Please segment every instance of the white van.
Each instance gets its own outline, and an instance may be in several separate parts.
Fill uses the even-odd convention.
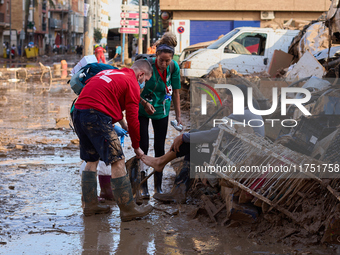
[[[221,38],[204,49],[201,49],[190,54],[181,64],[181,78],[188,78],[201,77],[207,74],[214,68],[221,64],[222,68],[231,69],[235,69],[238,73],[247,74],[257,72],[268,71],[269,65],[273,56],[274,50],[281,50],[287,52],[290,45],[293,39],[299,32],[299,30],[274,30],[269,28],[239,27],[241,28],[236,28]]]

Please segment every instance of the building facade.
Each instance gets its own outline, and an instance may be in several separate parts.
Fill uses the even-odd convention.
[[[70,0],[66,1],[56,1],[55,8],[50,7],[49,14],[49,36],[48,44],[50,48],[60,48],[63,53],[65,46],[67,50],[72,50],[76,47],[74,46],[83,44],[84,22],[84,1]]]
[[[192,0],[160,0],[160,8],[162,12],[168,12],[171,18],[169,22],[169,30],[175,33],[180,42],[176,48],[176,53],[180,53],[187,46],[202,42],[214,40],[235,28],[243,26],[262,27],[284,28],[284,24],[299,28],[309,22],[318,18],[329,9],[331,1],[327,0],[301,0],[297,1],[293,0],[280,1],[268,0],[260,0],[256,1],[248,0],[216,0],[212,1]]]
[[[3,56],[3,43],[8,43],[8,45],[13,45],[18,46],[17,41],[17,37],[23,27],[23,16],[24,18],[23,9],[23,0],[0,0],[0,41],[1,39],[0,46],[0,55]],[[10,38],[10,27],[12,32],[12,36]],[[11,27],[10,25],[11,22]]]
[[[94,29],[98,29],[101,31],[102,35],[102,39],[100,42],[101,45],[107,44],[107,37],[109,26],[109,4],[108,0],[92,0],[93,2],[93,8],[91,8],[90,6],[92,15],[93,27]]]

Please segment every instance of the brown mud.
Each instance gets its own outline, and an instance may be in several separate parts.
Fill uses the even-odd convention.
[[[70,105],[75,96],[66,84],[54,84],[50,91],[46,91],[37,84],[26,84],[8,83],[0,85],[1,98],[0,107],[0,254],[198,254],[340,254],[340,248],[335,246],[293,243],[277,242],[279,235],[289,235],[291,230],[288,226],[285,233],[265,232],[266,227],[272,227],[273,223],[269,226],[264,225],[255,232],[250,224],[236,227],[215,226],[206,215],[202,214],[195,218],[190,217],[191,212],[197,210],[197,205],[193,204],[180,205],[170,204],[160,204],[151,198],[150,202],[156,209],[142,220],[127,222],[120,222],[118,206],[111,201],[112,214],[83,217],[81,206],[81,194],[79,168],[81,164],[76,136],[68,125],[68,114]],[[168,166],[164,175],[163,190],[170,191],[174,177],[174,171]],[[168,150],[173,138],[180,133],[170,126],[166,144]],[[133,156],[130,140],[126,138],[124,152],[128,160]],[[153,178],[149,179],[149,187],[151,195],[153,194]],[[150,155],[154,154],[151,148]],[[154,134],[150,134],[152,140]]]

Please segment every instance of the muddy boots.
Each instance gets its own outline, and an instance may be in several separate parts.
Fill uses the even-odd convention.
[[[103,199],[108,200],[113,201],[114,200],[112,191],[111,184],[110,179],[111,181],[111,175],[98,175],[99,182],[101,191],[100,192],[100,198],[105,198]]]
[[[141,198],[144,199],[149,199],[150,197],[148,189],[148,185],[146,180],[142,185],[141,183],[140,190]],[[141,171],[141,181],[144,180],[144,179],[147,175],[147,170],[143,171]]]
[[[132,191],[132,193],[135,199],[135,202],[139,205],[143,204],[143,199],[141,195],[141,187],[140,189],[141,176],[139,159],[135,158],[138,162],[135,163],[136,167],[133,167],[129,169],[128,174],[130,180]]]
[[[182,204],[186,202],[186,194],[190,187],[191,182],[190,177],[190,162],[188,161],[184,161],[183,167],[178,175],[176,176],[175,180],[174,185],[170,193],[159,194],[159,193],[154,194],[154,198],[163,202],[169,202],[182,203]]]
[[[155,193],[157,193],[162,194],[163,192],[161,187],[162,185],[162,180],[163,172],[155,172],[154,175],[154,183]]]
[[[148,189],[148,186],[147,181],[140,185],[140,190],[141,198],[144,199],[149,199],[150,197]],[[141,182],[147,175],[148,167],[144,162],[140,161],[140,166],[141,178]]]
[[[100,205],[98,204],[97,191],[97,183],[96,172],[88,171],[83,171],[82,174],[82,193],[83,207],[83,211],[85,216],[89,216],[95,214],[102,213],[106,213],[110,212],[110,206],[108,205]]]
[[[111,179],[111,184],[114,197],[120,209],[120,216],[122,221],[129,221],[141,217],[145,216],[150,213],[154,209],[150,204],[143,206],[138,206],[133,199],[131,185],[128,174],[125,176],[113,179]]]

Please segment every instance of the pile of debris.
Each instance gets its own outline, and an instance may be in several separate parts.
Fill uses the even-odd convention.
[[[315,242],[339,243],[340,233],[340,217],[340,182],[339,169],[340,163],[339,150],[335,150],[340,143],[340,127],[332,134],[333,138],[326,150],[325,157],[332,157],[332,165],[293,151],[281,145],[273,143],[252,133],[239,133],[221,125],[221,130],[216,143],[214,145],[214,151],[209,163],[205,163],[207,167],[217,165],[229,171],[216,172],[216,179],[208,179],[211,187],[220,186],[220,199],[216,200],[216,196],[207,196],[203,194],[201,197],[204,207],[213,222],[219,221],[223,224],[228,223],[234,225],[233,221],[255,223],[259,226],[254,228],[255,233],[264,223],[260,221],[276,219],[273,213],[279,215],[280,220],[285,219],[294,226],[282,239],[291,235],[299,233],[303,229],[311,236],[315,235]]]

